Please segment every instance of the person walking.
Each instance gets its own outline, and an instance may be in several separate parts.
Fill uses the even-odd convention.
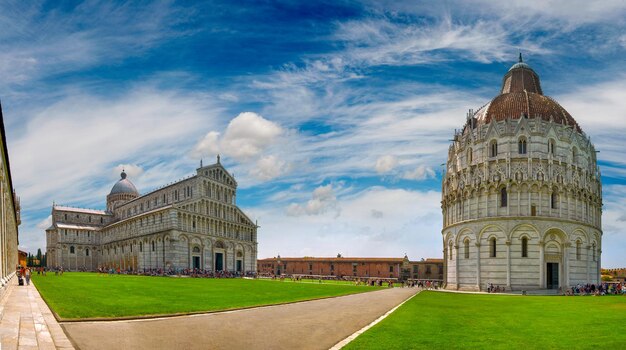
[[[26,285],[28,286],[30,283],[31,272],[29,268],[27,267],[25,270],[25,275]]]

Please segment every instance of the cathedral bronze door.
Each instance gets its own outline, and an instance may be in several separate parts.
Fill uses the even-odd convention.
[[[548,289],[557,289],[559,285],[559,264],[557,263],[547,263],[546,276],[546,284]]]
[[[223,253],[215,253],[215,271],[223,271]]]
[[[242,260],[237,260],[236,263],[236,271],[238,272],[242,272]]]

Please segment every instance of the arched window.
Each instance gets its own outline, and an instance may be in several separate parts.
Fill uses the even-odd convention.
[[[577,240],[576,245],[576,259],[579,260],[581,259],[581,241],[579,240]]]
[[[596,261],[596,245],[597,244],[593,243],[592,248],[593,253],[591,254],[593,254],[592,259],[593,257],[593,261]]]
[[[453,258],[453,247],[452,242],[450,242],[449,247],[448,253],[449,255],[449,260],[452,260]]]
[[[548,153],[552,155],[556,154],[555,153],[555,141],[552,139],[551,138],[548,142]]]
[[[153,242],[152,240],[152,251],[155,251],[155,246],[156,248],[155,244],[154,240]]]
[[[143,246],[142,242],[139,242],[139,251],[142,252],[143,250]]]
[[[490,144],[490,157],[496,157],[498,153],[497,141],[496,140],[492,140]]]
[[[528,257],[528,239],[527,237],[523,237],[522,240],[522,257]]]
[[[88,247],[85,251],[85,255],[88,256],[89,256],[89,251]]]
[[[556,192],[557,191],[553,191],[551,195],[551,208],[553,209],[557,209],[558,197],[558,196]]]
[[[500,203],[501,207],[507,207],[508,199],[507,191],[506,188],[502,188],[500,192]]]
[[[200,248],[198,247],[194,247],[193,250],[194,253],[199,253],[200,252]]]
[[[75,247],[74,246],[70,246],[70,254],[74,254],[75,252]]]
[[[521,154],[526,154],[527,152],[527,146],[526,139],[524,138],[520,138],[518,142],[518,153]]]
[[[472,163],[473,159],[473,152],[472,148],[469,148],[467,152],[467,163],[470,164]]]
[[[490,239],[490,257],[496,257],[496,238],[494,237]]]
[[[464,255],[465,259],[469,259],[470,255],[469,249],[470,247],[470,243],[469,239],[465,239],[464,244]]]
[[[573,147],[572,152],[572,163],[576,163],[577,159],[577,154],[578,152],[576,147]]]

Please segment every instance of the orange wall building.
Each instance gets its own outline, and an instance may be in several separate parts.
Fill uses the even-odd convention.
[[[18,264],[23,267],[26,267],[27,265],[27,261],[28,253],[20,250],[18,250]]]
[[[424,279],[443,280],[443,259],[430,259],[419,261],[410,261],[408,257],[400,258],[383,258],[339,257],[279,257],[259,259],[257,263],[259,274],[288,275],[305,275],[345,277],[346,276],[368,278]]]

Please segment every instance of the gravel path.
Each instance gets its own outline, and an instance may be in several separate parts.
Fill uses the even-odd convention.
[[[337,343],[376,319],[418,291],[411,288],[393,288],[383,290],[320,300],[234,311],[156,319],[121,321],[83,322],[62,323],[63,328],[78,348],[86,349],[328,349]]]

